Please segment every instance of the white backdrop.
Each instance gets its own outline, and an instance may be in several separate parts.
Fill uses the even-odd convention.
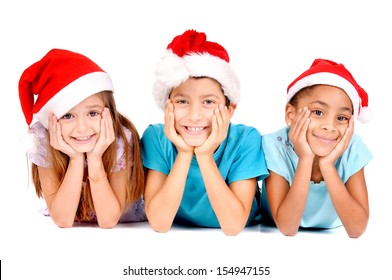
[[[123,276],[123,269],[143,267],[154,268],[172,267],[205,268],[212,272],[203,277],[180,277],[186,279],[216,279],[216,268],[224,266],[270,266],[271,274],[265,279],[293,279],[367,278],[382,274],[385,279],[391,275],[390,264],[385,258],[390,255],[391,241],[388,235],[391,230],[391,187],[388,178],[391,154],[388,137],[381,132],[388,122],[391,97],[390,82],[392,59],[392,44],[390,39],[392,22],[388,1],[255,1],[171,1],[133,1],[71,0],[65,1],[15,0],[0,2],[0,77],[3,101],[0,112],[2,121],[0,170],[2,182],[0,188],[0,255],[3,279],[125,279],[131,276]],[[157,234],[147,225],[123,225],[110,230],[87,227],[60,229],[36,212],[43,203],[35,195],[29,177],[25,156],[19,145],[19,139],[27,128],[19,103],[17,85],[22,71],[53,48],[64,48],[87,55],[112,76],[118,108],[135,123],[141,135],[149,123],[163,122],[163,114],[155,104],[151,95],[154,68],[171,39],[187,29],[206,32],[208,39],[222,44],[229,53],[233,67],[241,80],[242,98],[233,119],[234,123],[243,123],[254,126],[263,134],[273,131],[284,125],[284,107],[287,85],[318,57],[343,62],[359,83],[369,93],[369,105],[375,114],[373,120],[365,125],[356,123],[356,132],[360,134],[374,156],[366,171],[369,193],[371,216],[366,233],[358,239],[349,239],[342,229],[330,232],[301,232],[295,237],[286,237],[274,230],[257,227],[246,230],[236,237],[228,237],[218,230],[189,229],[175,228],[167,234]],[[141,279],[162,279],[158,276],[132,276]],[[256,276],[244,276],[240,279],[256,279]]]

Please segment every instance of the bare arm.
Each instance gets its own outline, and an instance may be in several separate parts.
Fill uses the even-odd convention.
[[[235,235],[241,232],[247,223],[255,194],[256,190],[256,180],[255,178],[233,182],[229,187],[223,179],[215,162],[212,156],[197,156],[198,161],[206,189],[210,202],[219,222],[223,232],[228,235]]]
[[[84,169],[84,161],[85,157],[83,153],[76,152],[64,141],[61,132],[61,126],[56,117],[51,113],[48,118],[48,129],[50,140],[50,145],[57,150],[61,151],[69,156],[69,163],[62,182],[59,181],[54,173],[54,169],[48,168],[38,167],[39,176],[42,189],[49,212],[55,224],[61,227],[72,227],[74,221],[80,198],[82,186]]]
[[[348,235],[353,238],[361,236],[366,229],[369,217],[369,208],[367,191],[363,168],[349,178],[345,186],[334,166],[332,166],[323,168],[323,174],[332,202],[343,224]]]
[[[298,231],[305,207],[308,195],[314,158],[314,155],[309,146],[306,139],[306,134],[310,121],[309,116],[310,112],[306,106],[304,109],[299,109],[290,127],[289,136],[294,145],[296,153],[299,159],[291,187],[285,179],[277,174],[271,171],[269,176],[266,180],[266,186],[267,194],[273,218],[277,226],[282,233],[290,236],[295,235]]]
[[[331,199],[338,214],[349,236],[355,238],[361,236],[366,229],[369,217],[369,211],[367,189],[363,168],[349,178],[345,186],[337,171],[334,164],[337,158],[340,157],[347,148],[354,132],[354,122],[353,117],[349,120],[349,124],[341,140],[331,152],[331,153],[324,157],[320,158],[320,169],[329,192]]]
[[[160,172],[152,170],[148,170],[147,175],[145,195],[145,206],[146,212],[149,222],[153,229],[159,232],[166,232],[170,229],[181,202],[185,187],[186,180],[193,155],[192,153],[179,153],[168,176]]]
[[[242,231],[245,226],[248,219],[256,189],[256,179],[254,178],[235,182],[228,186],[221,175],[213,157],[215,151],[227,136],[230,119],[234,110],[226,108],[223,104],[219,104],[219,106],[215,109],[212,118],[212,132],[204,143],[200,146],[195,148],[195,152],[209,199],[222,229],[225,234],[230,235],[235,235]]]
[[[294,176],[293,182],[291,188],[285,179],[279,175],[271,171],[270,172],[270,176],[266,178],[266,190],[272,216],[277,226],[282,233],[289,236],[295,235],[298,231],[301,219],[303,215],[307,200],[310,183],[310,179],[312,164],[311,162],[305,162],[303,163],[299,162],[297,170]]]
[[[180,135],[177,134],[174,125],[174,106],[169,99],[166,104],[165,119],[165,134],[172,143],[176,146],[178,153],[172,168],[167,176],[163,173],[152,170],[148,170],[146,179],[145,198],[145,204],[146,214],[150,224],[156,232],[167,232],[171,227],[181,202],[185,187],[186,181],[193,155],[193,148],[186,144]]]
[[[101,113],[102,117],[100,124],[100,135],[92,151],[88,152],[87,155],[88,176],[91,188],[91,193],[99,226],[103,228],[110,228],[116,225],[118,222],[124,209],[126,196],[127,180],[126,176],[127,172],[123,171],[111,173],[108,178],[102,160],[102,155],[106,150],[115,140],[113,124],[108,108],[104,108],[103,112]]]
[[[108,177],[106,175],[101,161],[92,161],[88,163],[90,187],[98,224],[101,228],[112,228],[118,223],[125,206],[127,182],[127,174],[125,170],[111,173]]]
[[[52,168],[48,168],[38,167],[39,177],[44,197],[51,217],[56,225],[60,227],[72,227],[73,225],[80,198],[83,178],[83,174],[84,156],[82,155],[79,159],[70,160],[65,176],[60,186],[59,187],[60,182],[56,178]]]
[[[38,169],[42,189],[49,212],[55,224],[61,227],[72,227],[74,222],[80,199],[83,181],[84,157],[78,161],[74,160],[70,161],[64,179],[58,188],[59,182],[53,173],[53,169],[40,167]],[[121,171],[110,174],[110,183],[106,177],[96,181],[90,181],[92,195],[99,225],[104,228],[110,228],[117,224],[125,205],[126,171]],[[93,169],[95,167],[89,166]]]

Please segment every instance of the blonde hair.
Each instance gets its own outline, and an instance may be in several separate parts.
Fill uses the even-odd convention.
[[[126,202],[126,207],[130,207],[131,203],[139,199],[144,192],[145,180],[141,152],[141,146],[139,134],[133,123],[126,117],[117,111],[115,100],[111,91],[103,91],[97,94],[102,98],[105,107],[109,109],[113,122],[114,131],[116,136],[122,138],[124,143],[124,154],[126,166],[125,170],[127,175]],[[76,215],[76,220],[80,222],[90,222],[94,218],[89,215],[94,209],[89,182],[88,180],[84,179],[86,184],[82,191],[80,200]],[[59,182],[58,189],[64,178],[68,166],[69,158],[67,155],[49,145],[48,150],[49,159],[55,175]],[[115,141],[107,148],[102,157],[103,164],[106,172],[110,179],[110,174],[116,162],[117,143]],[[43,197],[41,185],[37,166],[33,162],[32,167],[32,177],[36,192],[38,197]],[[124,127],[130,130],[131,134],[131,142],[128,141]]]

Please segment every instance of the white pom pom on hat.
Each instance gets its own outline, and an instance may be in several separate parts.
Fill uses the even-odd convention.
[[[238,79],[231,67],[228,52],[219,44],[211,41],[207,41],[206,34],[192,30],[186,30],[183,34],[176,36],[168,46],[164,55],[159,62],[155,70],[155,81],[153,87],[153,95],[158,106],[164,111],[166,102],[172,89],[184,82],[190,77],[207,77],[212,78],[220,83],[225,96],[234,104],[238,104],[240,97],[240,84]]]
[[[365,123],[371,120],[372,116],[372,112],[368,106],[368,95],[364,89],[360,87],[351,74],[344,66],[343,64],[337,63],[330,60],[323,59],[315,59],[310,68],[295,79],[287,88],[287,102],[299,91],[304,88],[312,85],[321,84],[335,86],[343,89],[352,101],[354,111],[353,114],[360,122]]]
[[[19,136],[19,146],[23,152],[30,153],[34,153],[37,151],[39,143],[38,137],[29,130],[23,134]]]

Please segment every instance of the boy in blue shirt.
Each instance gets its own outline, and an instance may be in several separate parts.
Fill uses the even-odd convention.
[[[176,36],[168,46],[165,54],[157,66],[153,94],[159,107],[165,111],[164,124],[149,125],[142,137],[143,163],[147,170],[145,197],[146,214],[153,229],[159,232],[167,232],[174,223],[203,227],[220,227],[226,235],[235,235],[242,231],[245,226],[255,223],[260,217],[255,195],[258,182],[268,175],[261,145],[261,136],[255,128],[239,124],[235,125],[230,122],[239,100],[239,82],[229,63],[228,53],[221,45],[206,40],[206,34],[187,29],[182,35]]]

